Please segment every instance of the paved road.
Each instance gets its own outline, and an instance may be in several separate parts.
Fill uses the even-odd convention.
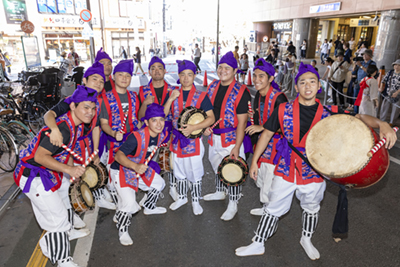
[[[109,266],[300,266],[400,266],[400,226],[399,189],[400,183],[398,178],[400,171],[400,141],[391,152],[391,165],[386,175],[378,184],[366,189],[349,191],[349,225],[350,229],[348,238],[338,243],[331,238],[331,230],[338,192],[336,187],[328,185],[322,204],[318,229],[312,240],[321,253],[321,259],[314,262],[309,260],[299,243],[301,235],[301,211],[298,200],[294,200],[290,212],[281,218],[277,232],[266,244],[266,253],[262,256],[240,258],[234,255],[235,248],[251,243],[259,218],[249,214],[250,209],[260,206],[259,199],[259,192],[252,180],[246,181],[243,192],[243,197],[239,203],[239,212],[231,222],[223,222],[220,217],[226,208],[228,201],[200,202],[205,212],[200,216],[193,216],[190,202],[176,211],[168,210],[167,214],[146,216],[141,212],[134,216],[129,230],[134,242],[132,246],[124,247],[119,244],[117,229],[112,221],[113,212],[102,208],[97,212],[88,212],[84,217],[85,221],[93,220],[93,239],[88,237],[72,242],[74,256],[82,266],[100,267]],[[0,266],[25,267],[42,232],[34,219],[29,200],[21,193],[16,200],[0,216]],[[203,195],[214,191],[214,176],[207,158],[209,148],[206,143],[206,155],[204,159],[205,173],[203,180]],[[157,204],[166,208],[173,202],[165,188],[164,197]],[[139,201],[144,193],[138,193]],[[46,266],[52,266],[49,262]]]

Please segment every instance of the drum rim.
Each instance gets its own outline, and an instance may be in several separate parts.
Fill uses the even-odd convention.
[[[81,213],[82,213],[88,210],[93,210],[95,207],[95,199],[92,194],[92,191],[89,186],[85,181],[81,180],[77,183],[72,183],[69,188],[69,194],[68,194],[71,205],[74,210],[75,211]],[[82,184],[86,186],[89,190],[92,196],[93,202],[93,206],[89,206],[87,202],[83,198],[82,194],[81,187]],[[72,201],[71,197],[72,193],[72,189],[76,187],[77,194],[76,196],[83,204],[86,208],[87,209],[83,209],[81,204],[79,203],[78,202],[78,206],[81,210],[79,211],[75,209],[74,203],[71,203]]]
[[[182,120],[188,118],[190,118],[191,117],[187,115],[191,115],[195,113],[200,113],[205,117],[203,118],[207,119],[207,115],[205,111],[192,106],[191,106],[184,108],[180,114],[179,118],[178,119],[178,128],[181,128],[182,123],[183,124]],[[199,137],[204,133],[205,129],[204,127],[199,133],[195,135],[191,134],[188,137],[188,138],[193,139],[195,139]],[[184,116],[185,114],[185,118]]]
[[[337,174],[325,174],[325,172],[318,167],[313,158],[311,158],[307,157],[313,169],[314,168],[318,173],[318,174],[328,178],[345,178],[353,175],[359,172],[365,168],[368,165],[372,158],[372,156],[369,156],[366,162],[357,170],[344,174],[339,175]],[[309,137],[311,132],[315,127],[318,123],[333,116],[351,116],[348,114],[337,114],[330,116],[318,122],[312,127],[307,136],[305,147],[306,154],[307,156],[307,140]],[[375,144],[375,139],[373,134],[371,128],[366,125],[363,121],[359,119],[354,116],[354,118],[362,122],[363,127],[368,130],[370,136],[373,144]]]
[[[101,173],[100,168],[102,168],[98,166],[93,163],[91,163],[86,166],[89,167],[93,168],[96,172],[98,176],[98,180],[95,186],[94,187],[90,187],[89,185],[89,187],[91,191],[97,190],[102,184],[102,180],[100,178],[100,171]],[[109,174],[108,173],[107,170],[105,173]],[[83,179],[80,180],[84,181]]]
[[[232,186],[238,186],[244,183],[248,174],[249,169],[247,163],[242,157],[238,156],[238,160],[230,158],[230,155],[228,155],[223,158],[221,162],[218,166],[217,173],[218,177],[225,185]],[[223,166],[229,163],[235,163],[237,162],[242,163],[238,165],[243,171],[242,178],[237,182],[231,182],[226,180],[222,175],[222,170]]]

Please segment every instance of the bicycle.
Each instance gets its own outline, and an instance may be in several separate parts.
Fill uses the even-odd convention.
[[[1,126],[0,127],[0,169],[7,172],[12,172],[15,168],[19,160],[19,158],[18,149],[13,137],[12,136],[9,131]]]

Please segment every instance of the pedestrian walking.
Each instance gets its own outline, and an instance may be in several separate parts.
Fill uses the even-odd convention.
[[[338,52],[337,55],[337,60],[333,63],[328,76],[328,80],[330,80],[333,87],[333,94],[332,96],[334,105],[338,105],[337,99],[337,95],[339,95],[339,105],[344,105],[344,101],[343,90],[344,83],[350,64],[346,61],[344,61],[344,56],[343,52]]]
[[[137,48],[136,46],[135,51],[136,49],[136,54],[133,55],[133,57],[135,61],[136,65],[136,69],[134,75],[136,75],[139,68],[140,68],[141,72],[142,70],[142,75],[146,75],[144,73],[144,71],[141,66],[141,51],[138,46]]]
[[[307,41],[308,40],[304,39],[302,44],[301,47],[301,52],[300,59],[305,59],[306,57],[307,45]]]
[[[245,84],[245,78],[248,71],[249,65],[248,59],[248,55],[246,54],[242,54],[240,58],[240,68],[242,72],[240,75],[243,84],[244,82]]]
[[[127,54],[124,48],[124,46],[121,46],[121,52],[119,56],[123,59],[121,60],[126,60],[127,58]]]
[[[201,57],[201,52],[199,47],[198,44],[195,44],[195,48],[193,52],[194,60],[194,62],[196,66],[196,73],[200,73],[201,72],[201,68],[200,68],[199,64]]]
[[[328,41],[329,40],[325,39],[323,44],[321,46],[321,55],[320,53],[321,64],[323,64],[324,66],[326,58],[329,56],[329,46]]]

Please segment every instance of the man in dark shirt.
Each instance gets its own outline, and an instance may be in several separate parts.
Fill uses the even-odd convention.
[[[200,204],[202,178],[204,174],[203,159],[205,149],[202,141],[200,137],[194,138],[187,138],[191,133],[195,131],[204,129],[210,126],[215,121],[212,104],[206,92],[198,90],[194,87],[194,82],[196,75],[196,67],[193,62],[186,60],[178,61],[179,82],[182,88],[178,91],[180,96],[173,100],[171,108],[173,126],[172,143],[170,147],[173,164],[173,176],[177,179],[178,197],[170,206],[170,210],[175,210],[188,202],[187,194],[188,188],[191,188],[192,204],[193,214],[200,215],[204,212]],[[204,111],[208,115],[206,119],[194,125],[188,124],[178,125],[178,121],[183,109],[192,106]]]
[[[220,59],[217,71],[219,79],[210,84],[207,93],[213,105],[215,118],[217,120],[221,119],[212,132],[209,128],[205,131],[205,136],[213,135],[209,137],[210,148],[209,149],[209,160],[212,166],[216,176],[216,192],[204,196],[204,200],[208,201],[215,200],[225,200],[225,188],[228,187],[229,201],[228,207],[220,219],[227,221],[233,219],[237,211],[237,204],[241,196],[242,186],[225,186],[220,180],[217,174],[218,167],[224,157],[229,156],[236,159],[240,157],[245,158],[245,152],[249,151],[242,145],[245,137],[245,130],[247,122],[248,102],[251,101],[251,96],[246,86],[239,83],[235,80],[235,75],[238,67],[237,62],[232,52],[229,52]]]
[[[311,242],[311,238],[316,228],[318,220],[318,214],[325,189],[325,182],[320,176],[307,166],[297,154],[288,147],[290,155],[281,155],[275,171],[276,175],[272,183],[269,202],[266,206],[258,227],[252,244],[236,249],[236,256],[262,255],[265,251],[264,242],[276,231],[279,218],[290,210],[291,203],[295,192],[303,211],[303,229],[300,243],[310,259],[315,260],[320,258],[320,254]],[[284,137],[282,141],[289,142],[299,150],[303,150],[305,145],[303,138],[309,131],[314,121],[322,119],[330,115],[330,112],[326,111],[316,99],[316,95],[320,87],[319,75],[312,66],[301,63],[298,74],[295,79],[295,88],[299,95],[294,102],[284,103],[279,106],[264,125],[265,129],[261,135],[254,153],[250,170],[250,175],[253,179],[257,179],[258,175],[257,161],[264,151],[275,132],[281,129]],[[396,134],[388,124],[370,115],[355,115],[369,126],[380,129],[381,137],[385,136],[388,140],[387,147],[391,148],[397,140]],[[322,111],[321,118],[316,117],[317,110]],[[296,125],[298,117],[300,125]],[[290,169],[285,168],[288,164]],[[300,152],[305,156],[305,152]],[[277,152],[286,152],[281,150]],[[286,156],[290,156],[290,160]]]
[[[294,46],[292,41],[289,41],[289,46],[288,44],[287,51],[289,52],[297,59],[296,51],[296,47]]]
[[[274,67],[263,59],[259,59],[255,62],[255,66],[253,70],[253,82],[257,91],[253,104],[254,108],[254,124],[246,128],[246,133],[258,136],[258,134],[264,130],[263,125],[271,115],[273,111],[282,103],[287,102],[287,98],[284,93],[280,92],[279,86],[275,83],[274,78],[275,71]],[[259,163],[259,177],[256,181],[256,185],[260,188],[260,201],[265,206],[268,202],[268,195],[274,175],[275,164],[273,162],[275,155],[277,141],[281,138],[279,134],[276,134],[261,157]],[[250,211],[251,214],[260,216],[263,215],[264,209],[262,208],[255,208]]]
[[[125,246],[132,245],[133,242],[128,232],[128,228],[131,223],[132,215],[141,210],[136,201],[136,192],[139,188],[147,193],[141,204],[144,208],[144,215],[162,214],[166,213],[166,209],[162,207],[157,207],[156,203],[162,190],[166,186],[163,178],[159,175],[160,169],[157,163],[151,160],[147,163],[144,163],[149,157],[154,149],[158,147],[163,143],[167,142],[168,132],[163,131],[165,118],[164,110],[163,106],[152,103],[143,118],[146,127],[131,133],[120,147],[115,156],[115,161],[111,164],[110,175],[115,185],[118,195],[118,210],[115,215],[119,236],[120,243]]]
[[[14,173],[14,179],[16,183],[31,201],[34,214],[39,225],[46,232],[39,242],[43,253],[52,263],[62,267],[75,266],[70,251],[70,240],[85,236],[91,233],[88,229],[78,230],[73,229],[73,211],[68,196],[68,189],[70,185],[69,177],[79,177],[84,173],[85,167],[73,165],[72,157],[67,150],[51,144],[49,138],[44,133],[50,130],[45,126],[31,142],[27,148],[21,151],[20,160]],[[79,85],[73,94],[69,99],[71,111],[61,117],[57,120],[62,136],[63,143],[70,149],[74,147],[76,141],[81,135],[83,131],[83,123],[90,123],[96,113],[97,94],[95,90]],[[72,178],[73,183],[80,180]]]
[[[104,86],[105,92],[108,92],[112,90],[112,87],[113,89],[111,78],[112,80],[111,74],[113,69],[112,64],[112,60],[110,56],[104,51],[100,48],[96,55],[95,61],[97,61],[103,64],[104,66],[104,71],[105,79]]]

